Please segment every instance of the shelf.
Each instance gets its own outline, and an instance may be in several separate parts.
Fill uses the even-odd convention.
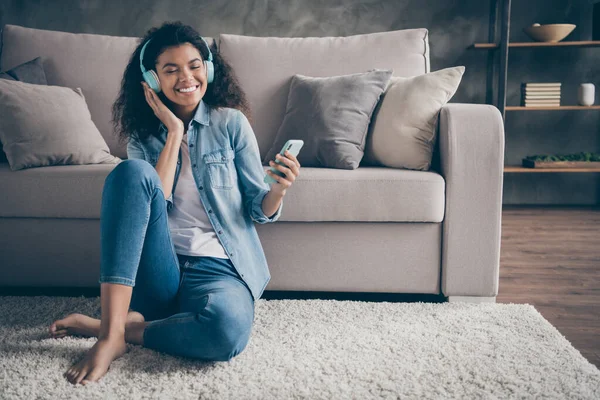
[[[566,41],[564,42],[509,42],[508,47],[511,48],[542,47],[600,47],[600,41]],[[479,49],[485,49],[490,50],[499,48],[499,44],[493,43],[474,43],[470,48]]]
[[[600,173],[600,168],[526,168],[521,166],[515,165],[504,165],[504,173],[550,173],[548,172],[557,173]]]
[[[592,106],[544,106],[536,107],[514,106],[506,106],[505,109],[507,111],[528,111],[551,110],[600,110],[600,105],[594,105]]]

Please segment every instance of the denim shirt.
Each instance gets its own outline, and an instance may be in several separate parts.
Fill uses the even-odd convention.
[[[266,259],[254,222],[261,224],[277,221],[281,214],[283,201],[275,214],[267,217],[262,210],[262,201],[271,188],[263,180],[265,174],[260,157],[259,148],[253,131],[246,117],[241,111],[230,108],[214,109],[201,101],[187,130],[189,151],[193,175],[201,202],[217,236],[241,278],[248,286],[255,300],[259,299],[271,278]],[[128,158],[143,159],[155,167],[161,152],[165,145],[167,136],[167,129],[161,122],[159,138],[152,136],[143,142],[132,138],[127,145]],[[180,148],[172,192],[167,201],[167,211],[177,206],[178,198],[174,194],[180,172],[182,155]]]

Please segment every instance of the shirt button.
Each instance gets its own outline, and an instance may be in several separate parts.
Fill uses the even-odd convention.
[[[225,161],[227,159],[224,157],[222,157],[222,161]]]
[[[221,234],[224,232],[220,230],[218,233]]]
[[[203,190],[203,186],[200,186],[199,189],[202,190]]]
[[[196,168],[196,164],[193,164],[193,168]]]
[[[210,210],[209,209],[209,213],[212,213],[214,211]]]
[[[194,144],[189,144],[189,147],[192,148],[194,147]]]

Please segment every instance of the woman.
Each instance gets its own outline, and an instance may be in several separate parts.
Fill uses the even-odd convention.
[[[128,159],[116,166],[106,179],[102,197],[101,220],[101,320],[80,314],[72,314],[50,325],[50,336],[57,338],[72,334],[99,337],[84,358],[65,372],[66,379],[75,384],[97,381],[106,373],[112,361],[125,353],[127,342],[175,355],[210,361],[227,361],[239,354],[247,345],[254,317],[254,302],[259,299],[270,278],[265,256],[253,223],[274,222],[279,218],[285,193],[299,174],[300,165],[293,155],[277,156],[285,165],[268,163],[284,173],[284,178],[267,171],[277,182],[270,187],[263,181],[264,173],[256,140],[247,118],[248,105],[229,65],[190,27],[175,21],[149,31],[135,51],[125,71],[119,96],[113,107],[113,122],[122,139],[127,141]],[[143,70],[152,71],[145,74],[153,89],[144,81]]]

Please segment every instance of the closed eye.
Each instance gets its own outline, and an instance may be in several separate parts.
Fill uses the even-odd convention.
[[[177,71],[175,70],[171,70],[173,71],[166,71],[167,74],[173,73]],[[198,69],[201,67],[191,67],[191,69]]]

